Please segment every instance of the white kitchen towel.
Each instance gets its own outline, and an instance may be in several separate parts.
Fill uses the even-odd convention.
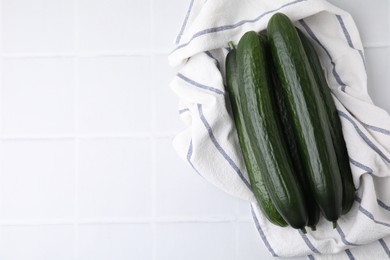
[[[367,83],[363,48],[358,31],[352,18],[348,13],[323,0],[192,0],[176,42],[176,46],[169,57],[170,64],[177,69],[177,74],[171,82],[171,87],[180,99],[179,114],[188,127],[176,136],[173,143],[178,154],[191,165],[195,172],[227,193],[251,202],[254,223],[265,245],[272,255],[285,257],[306,255],[311,259],[390,259],[390,117],[388,113],[373,104],[367,92]],[[280,228],[268,222],[259,209],[250,187],[242,155],[240,149],[224,86],[224,63],[229,40],[236,43],[245,32],[250,30],[259,31],[265,29],[269,19],[276,12],[284,12],[310,38],[319,54],[339,113],[348,150],[355,185],[358,189],[354,205],[350,212],[339,219],[337,229],[332,229],[331,224],[322,218],[316,231],[305,234],[291,228]]]

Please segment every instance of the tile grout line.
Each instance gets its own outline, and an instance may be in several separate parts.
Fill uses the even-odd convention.
[[[79,155],[79,140],[76,135],[74,138],[74,159],[75,157],[74,166],[74,233],[74,251],[75,249],[74,255],[74,259],[77,260],[78,258],[78,249],[79,227],[79,160],[80,162]],[[78,110],[78,105],[76,105],[78,99],[77,98],[78,93],[77,95],[76,93],[79,91],[75,90],[75,104],[74,106],[75,110],[74,115],[75,113],[75,131],[78,131],[78,129],[76,121],[78,121],[78,116],[76,111]],[[76,72],[78,68],[77,61],[77,57],[75,61],[74,67]],[[78,85],[75,81],[75,89],[76,89]],[[77,74],[79,73],[75,73],[75,79]]]
[[[154,51],[150,50],[130,51],[122,50],[124,51],[82,51],[78,50],[73,52],[61,52],[53,53],[49,52],[33,53],[27,53],[29,52],[23,53],[24,52],[18,53],[2,53],[0,56],[4,58],[13,58],[17,59],[32,58],[67,58],[78,57],[88,58],[111,57],[122,57],[143,56],[141,57],[149,56],[152,54],[158,56],[166,56],[171,53],[168,51]]]
[[[152,222],[165,224],[170,223],[230,223],[234,224],[241,223],[252,223],[253,219],[250,217],[242,217],[238,218],[230,217],[176,217],[169,217],[157,218],[151,217],[147,218],[141,217],[139,218],[119,218],[115,219],[111,218],[92,218],[78,219],[78,223],[83,225],[118,224],[149,224]],[[74,220],[70,219],[27,219],[25,220],[4,220],[0,221],[0,226],[45,226],[68,225],[74,225]]]
[[[30,134],[6,134],[0,135],[0,140],[43,140],[48,139],[46,140],[59,139],[75,139],[73,138],[82,139],[148,139],[153,138],[157,139],[162,138],[173,137],[178,133],[174,132],[160,132],[150,133],[134,133],[112,134],[82,134],[78,133],[74,134],[47,134],[41,135],[37,134],[37,135],[33,134],[29,135]]]
[[[150,138],[151,150],[151,217],[152,215],[151,220],[149,223],[151,223],[151,227],[152,241],[151,245],[152,245],[151,251],[152,255],[152,259],[155,260],[157,259],[156,250],[156,227],[157,225],[156,202],[156,157],[157,159],[156,152],[156,143],[155,139],[152,137]],[[151,117],[153,118],[153,113]]]
[[[155,51],[151,50],[135,51],[125,51],[127,50],[119,51],[82,51],[78,50],[73,52],[63,52],[53,53],[49,52],[35,53],[22,53],[6,53],[2,52],[0,55],[1,58],[6,59],[22,59],[45,58],[76,58],[74,57],[83,58],[89,58],[112,57],[128,57],[141,56],[143,57],[152,55],[157,56],[167,56],[171,53],[168,51]],[[386,48],[390,47],[390,42],[386,41],[380,42],[370,42],[362,45],[364,49],[371,49]]]
[[[3,64],[4,60],[2,56],[0,58],[0,103],[1,101],[0,106],[0,134],[3,133],[3,113],[2,109],[3,87]],[[4,52],[3,47],[3,21],[4,20],[0,19],[0,50],[1,56]],[[0,1],[0,12],[2,15],[3,7],[3,1]],[[2,157],[0,157],[0,160],[2,160]]]
[[[239,260],[239,246],[238,231],[239,227],[238,229],[238,224],[237,220],[236,220],[232,222],[234,230],[234,237],[235,235],[234,241],[235,245],[234,243],[234,258],[235,260]]]
[[[156,244],[157,228],[156,217],[157,219],[156,208],[157,205],[156,200],[156,160],[157,162],[156,139],[154,137],[156,130],[156,101],[153,89],[154,89],[154,78],[155,60],[152,52],[149,53],[150,61],[150,68],[152,77],[151,77],[149,82],[150,104],[150,113],[151,119],[150,123],[151,131],[152,135],[150,140],[151,142],[151,205],[152,207],[151,212],[152,216],[151,229],[151,236],[152,234],[151,243],[151,260],[157,260]],[[149,44],[150,44],[149,48],[152,49],[153,40],[154,24],[154,0],[149,0],[149,34],[150,32],[149,40],[150,38]]]
[[[79,59],[78,55],[79,49],[79,30],[78,26],[79,22],[78,18],[79,12],[79,6],[78,0],[74,0],[73,2],[74,14],[73,12],[74,32],[74,46],[75,54],[73,67],[74,65],[74,83],[73,81],[74,87],[74,126],[74,159],[75,157],[74,166],[74,219],[73,223],[74,227],[74,254],[73,256],[74,260],[79,260],[79,161],[79,155],[80,157],[79,149],[80,145],[78,136],[79,134]]]
[[[243,222],[239,220],[242,219],[238,216],[240,216],[239,204],[240,200],[235,200],[234,207],[234,215],[236,218],[234,222],[233,223],[234,231],[235,239],[234,237],[235,246],[234,251],[235,249],[235,260],[239,260],[240,259],[239,256],[240,256],[239,251],[239,228],[238,223],[239,223]],[[253,219],[252,218],[248,218],[249,221],[253,221]]]
[[[0,133],[3,133],[3,111],[2,107],[3,101],[3,72],[3,59],[4,58],[0,57]],[[3,170],[3,142],[4,141],[0,140],[0,184],[1,182],[2,184],[4,171]],[[0,52],[2,55],[3,51],[3,19],[0,19]],[[3,11],[3,1],[0,1],[0,12],[2,15]],[[0,216],[2,215],[2,211],[3,209],[1,206],[2,202],[0,205]]]
[[[151,191],[150,189],[151,195],[151,218],[149,223],[151,224],[152,243],[151,244],[152,259],[155,260],[156,258],[156,221],[157,223],[156,214],[156,165],[155,167],[157,155],[156,154],[156,144],[155,140],[152,136],[150,139],[151,151]],[[154,115],[153,111],[151,116],[152,120],[153,121]],[[152,102],[154,99],[152,96],[151,98]],[[154,105],[151,105],[151,106],[153,110]],[[154,124],[154,123],[155,122],[152,122],[152,128]]]

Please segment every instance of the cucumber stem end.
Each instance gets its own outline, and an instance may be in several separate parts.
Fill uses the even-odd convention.
[[[301,230],[303,234],[306,234],[307,232],[304,226],[303,228],[299,229]]]
[[[234,50],[235,48],[235,47],[232,41],[230,41],[229,40],[228,45],[231,50]]]
[[[337,226],[337,221],[333,221],[332,224],[333,222],[333,228],[334,230]]]
[[[310,227],[312,231],[316,231],[316,225],[314,225]]]

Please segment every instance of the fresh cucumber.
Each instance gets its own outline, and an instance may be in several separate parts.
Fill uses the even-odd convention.
[[[244,115],[241,108],[241,100],[239,97],[239,90],[240,86],[238,76],[238,72],[236,62],[236,50],[234,46],[230,46],[231,49],[227,55],[225,63],[226,73],[226,84],[235,124],[237,130],[238,138],[244,159],[247,171],[250,179],[251,187],[258,204],[266,218],[273,224],[283,227],[287,226],[287,224],[275,207],[265,186],[262,174],[256,162],[252,148],[249,142],[249,136],[247,128],[243,121]]]
[[[308,221],[307,225],[314,231],[315,230],[320,218],[320,210],[315,200],[311,195],[309,186],[309,182],[303,168],[302,159],[298,151],[297,144],[287,110],[286,106],[285,101],[282,94],[280,84],[276,75],[271,55],[270,54],[268,60],[273,86],[274,98],[277,105],[278,111],[279,116],[281,120],[283,132],[286,140],[294,168],[301,185],[303,191],[305,195],[305,199],[308,212]]]
[[[265,48],[266,44],[266,38],[259,36],[255,31],[250,31],[243,35],[238,44],[236,58],[239,83],[239,96],[242,113],[242,124],[246,125],[248,132],[248,142],[252,149],[252,158],[258,166],[263,178],[265,186],[268,191],[272,201],[280,214],[287,223],[294,228],[300,229],[305,233],[305,226],[307,222],[307,211],[304,199],[304,195],[297,179],[291,162],[278,118],[275,104],[272,99],[272,91],[268,68]]]
[[[333,222],[334,228],[337,224],[337,219],[340,217],[342,209],[342,187],[340,173],[329,127],[325,106],[318,89],[314,74],[311,68],[304,49],[294,26],[290,19],[285,14],[277,13],[271,17],[267,27],[268,38],[270,43],[271,52],[287,109],[297,143],[297,147],[302,159],[304,169],[308,179],[311,193],[316,201],[326,219]]]
[[[345,214],[350,210],[354,202],[355,192],[355,187],[353,181],[352,174],[350,166],[348,153],[343,135],[340,119],[326,79],[317,53],[313,45],[303,32],[297,28],[299,36],[304,48],[318,84],[321,97],[324,101],[329,122],[330,131],[332,138],[340,171],[343,188],[342,213]]]

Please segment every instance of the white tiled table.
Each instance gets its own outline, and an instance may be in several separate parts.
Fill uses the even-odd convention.
[[[183,127],[177,116],[177,99],[169,89],[168,84],[175,72],[167,66],[167,58],[190,1],[176,0],[167,1],[101,0],[0,0],[0,102],[0,260],[109,260],[130,260],[239,260],[272,259],[262,243],[253,224],[248,204],[223,193],[207,183],[178,158],[171,146],[172,137]],[[390,111],[390,74],[386,65],[389,60],[389,0],[331,0],[353,14],[360,29],[365,48],[368,67],[369,91],[374,101],[380,106]]]

